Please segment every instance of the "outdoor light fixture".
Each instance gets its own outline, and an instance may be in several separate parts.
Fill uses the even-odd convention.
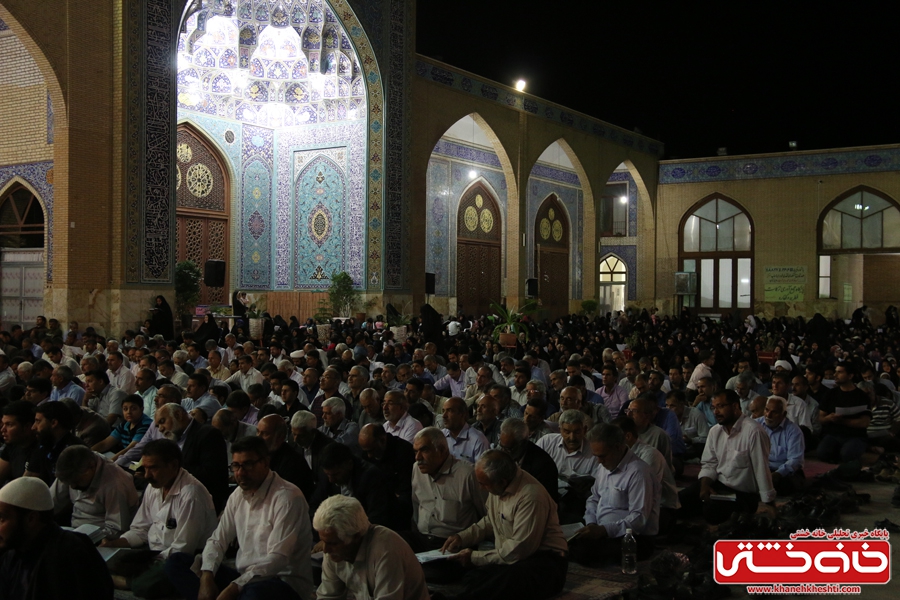
[[[620,202],[623,204],[625,204],[629,201],[628,200],[626,196],[621,196],[620,198]]]
[[[520,79],[516,81],[515,85],[515,89],[520,92],[524,91],[526,87],[526,81],[522,79]]]
[[[469,177],[470,179],[474,179],[478,176],[477,171],[473,170],[470,170],[469,173]]]
[[[788,144],[790,150],[796,150],[797,148],[797,141],[789,141]]]

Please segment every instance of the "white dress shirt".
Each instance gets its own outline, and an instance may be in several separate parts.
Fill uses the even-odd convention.
[[[261,373],[256,369],[251,367],[245,374],[239,370],[226,380],[225,383],[238,383],[244,392],[248,392],[249,387],[254,384],[262,384],[264,379]]]
[[[316,592],[317,600],[343,600],[349,596],[357,600],[429,600],[430,596],[426,585],[423,571],[413,552],[400,536],[389,529],[378,525],[370,525],[353,561],[333,562],[328,554],[323,557],[322,582]]]
[[[397,423],[396,425],[392,425],[389,420],[384,422],[383,427],[387,433],[403,439],[412,444],[415,436],[423,427],[421,423],[407,412]]]
[[[680,508],[680,502],[678,496],[678,491],[673,472],[667,464],[664,457],[657,449],[637,440],[631,448],[632,452],[639,458],[650,466],[651,471],[659,482],[661,487],[661,507],[675,509]]]
[[[660,485],[652,474],[649,465],[635,455],[630,449],[626,449],[624,456],[612,472],[599,464],[596,473],[596,479],[586,504],[585,525],[596,524],[605,527],[609,538],[620,538],[625,535],[626,529],[630,528],[635,535],[654,535],[658,534],[660,498]]]
[[[218,525],[212,497],[203,484],[202,484],[182,467],[164,500],[162,490],[148,485],[144,494],[143,501],[128,530],[122,536],[132,548],[148,545],[150,550],[159,551],[158,560],[165,560],[170,554],[182,552],[192,554],[203,547]]]
[[[139,501],[131,475],[100,455],[96,454],[96,467],[94,476],[87,490],[76,490],[56,479],[51,487],[55,512],[61,511],[71,505],[73,509],[71,523],[74,528],[87,523],[100,527],[105,538],[117,537],[128,528]]]
[[[256,578],[280,578],[292,587],[301,598],[312,598],[313,588],[310,555],[312,544],[311,526],[307,502],[299,488],[281,478],[271,470],[260,488],[253,493],[238,488],[230,495],[217,527],[203,549],[201,570],[216,573],[229,546],[237,538],[239,546],[235,566],[240,575],[234,582],[241,589]]]
[[[565,477],[578,476],[593,476],[598,464],[592,452],[586,436],[580,450],[573,452],[569,452],[565,445],[561,434],[550,434],[540,438],[536,443],[538,447],[547,452],[557,465],[559,476]]]
[[[136,393],[135,375],[123,364],[116,373],[108,369],[107,373],[112,386],[121,390],[127,394],[132,394]]]
[[[714,425],[710,430],[701,461],[702,467],[698,478],[708,477],[738,491],[749,493],[758,492],[763,503],[773,501],[776,496],[769,467],[770,442],[769,437],[758,423],[742,414],[732,427],[730,433],[720,424]]]

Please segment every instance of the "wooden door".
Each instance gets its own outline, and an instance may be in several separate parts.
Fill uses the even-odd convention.
[[[226,285],[222,287],[210,287],[201,282],[201,292],[200,305],[221,304],[230,304],[228,285],[230,188],[229,180],[218,153],[202,135],[187,124],[183,124],[178,127],[176,152],[177,164],[177,261],[191,260],[203,271],[206,260],[222,260],[226,262]]]
[[[552,193],[542,204],[537,213],[535,228],[535,270],[538,283],[538,295],[542,314],[552,319],[569,313],[570,282],[569,277],[569,252],[570,230],[566,214],[556,195]]]
[[[457,303],[460,312],[478,317],[489,312],[491,302],[501,303],[502,254],[501,249],[502,236],[500,215],[497,203],[484,186],[474,185],[463,197],[459,205],[457,235]]]
[[[569,314],[569,259],[568,252],[553,248],[543,248],[539,244],[537,265],[538,281],[538,290],[542,312],[553,319]]]

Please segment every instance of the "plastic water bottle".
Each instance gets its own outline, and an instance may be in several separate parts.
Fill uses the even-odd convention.
[[[627,529],[621,543],[622,561],[622,574],[633,575],[637,573],[637,543],[631,529]]]

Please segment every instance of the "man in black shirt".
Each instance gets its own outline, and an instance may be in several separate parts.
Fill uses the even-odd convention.
[[[0,485],[6,482],[24,475],[26,463],[30,457],[37,445],[35,433],[32,429],[35,415],[35,408],[29,401],[21,400],[11,403],[3,408],[0,424],[0,435],[5,444],[0,452]]]
[[[258,436],[263,439],[269,452],[270,466],[281,478],[297,486],[303,493],[306,498],[311,498],[316,484],[316,480],[310,467],[302,455],[293,448],[286,442],[287,428],[283,418],[278,415],[267,415],[257,423]]]
[[[0,599],[48,600],[113,600],[113,581],[103,560],[86,535],[61,530],[53,521],[53,502],[48,485],[36,478],[25,477],[14,480],[0,490]]]
[[[52,484],[56,475],[56,462],[61,452],[66,448],[73,445],[84,445],[82,441],[71,432],[74,426],[74,419],[72,414],[63,402],[47,402],[37,407],[34,422],[32,428],[36,435],[39,445],[32,453],[25,466],[26,475],[40,477],[48,486]]]
[[[859,459],[868,447],[867,438],[867,428],[871,420],[868,395],[857,387],[852,380],[857,371],[850,362],[836,365],[834,375],[836,387],[827,392],[819,406],[823,437],[816,450],[820,459],[830,463],[840,463]]]

